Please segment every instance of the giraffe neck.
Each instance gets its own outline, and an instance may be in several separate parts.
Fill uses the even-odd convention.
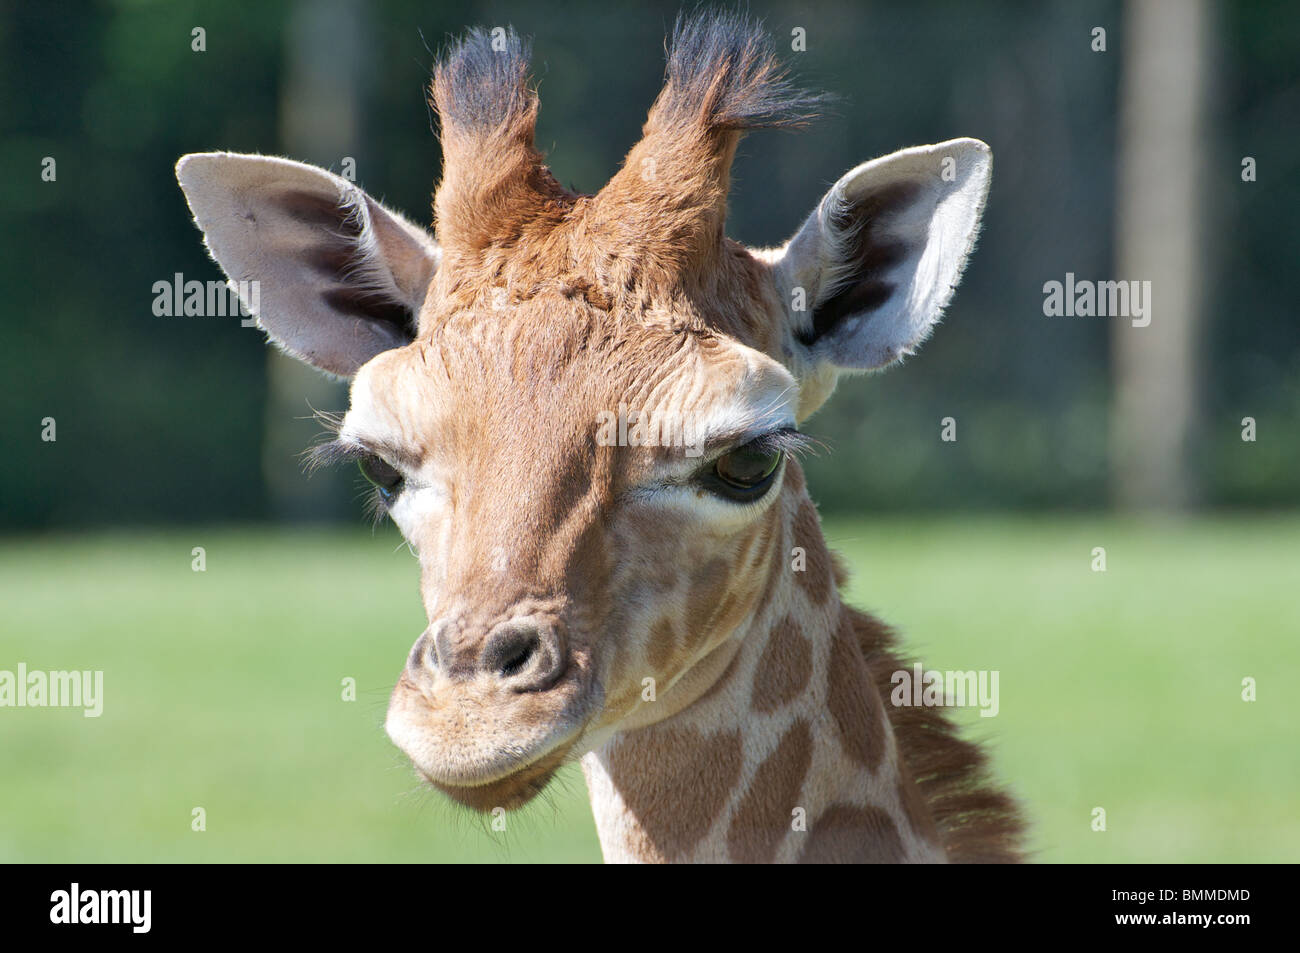
[[[613,736],[582,758],[604,856],[609,862],[943,861],[933,825],[900,758],[897,739],[859,647],[852,613],[840,601],[831,559],[796,465],[792,464],[774,527],[781,537],[771,556],[782,564],[769,567],[767,589],[753,614],[656,703],[670,714]],[[804,549],[802,569],[792,549]]]

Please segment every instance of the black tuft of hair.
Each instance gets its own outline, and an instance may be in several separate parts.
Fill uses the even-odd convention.
[[[459,129],[491,131],[534,108],[535,96],[527,82],[532,46],[511,27],[473,27],[462,38],[453,41],[440,56],[434,68],[434,100],[444,127],[450,124]]]
[[[762,23],[740,12],[728,12],[700,8],[691,13],[681,13],[677,17],[668,49],[667,84],[661,105],[675,121],[703,121],[716,128],[744,130],[753,128],[803,125],[815,117],[828,100],[827,95],[800,89],[791,80],[789,70],[778,57]]]

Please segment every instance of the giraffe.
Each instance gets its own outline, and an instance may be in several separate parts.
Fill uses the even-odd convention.
[[[940,318],[971,252],[991,177],[990,149],[973,138],[911,148],[862,164],[838,180],[784,247],[752,250],[724,236],[730,169],[740,135],[753,128],[802,125],[820,100],[794,86],[758,24],[741,15],[704,12],[678,18],[670,41],[665,84],[624,164],[597,194],[576,194],[555,181],[533,141],[539,99],[528,78],[528,46],[514,31],[473,29],[438,60],[430,90],[444,156],[431,234],[329,171],[278,157],[209,152],[182,157],[176,174],[211,255],[233,281],[259,282],[258,323],[280,348],[325,372],[349,379],[349,405],[315,462],[355,461],[418,558],[427,626],[414,643],[391,696],[385,730],[428,784],[474,811],[515,810],[539,794],[562,765],[581,761],[604,857],[609,862],[921,862],[1022,860],[1023,821],[1015,801],[989,779],[985,753],[960,737],[943,710],[889,705],[890,674],[908,667],[888,626],[842,603],[845,574],[827,548],[797,455],[808,441],[797,428],[828,398],[840,374],[879,370],[914,352]]]

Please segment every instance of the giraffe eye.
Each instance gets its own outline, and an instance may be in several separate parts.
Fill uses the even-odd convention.
[[[368,455],[359,459],[358,466],[363,476],[378,489],[381,498],[386,502],[391,501],[400,491],[404,479],[400,472],[376,455]]]
[[[770,487],[783,459],[783,450],[770,446],[770,441],[760,438],[719,457],[708,475],[707,486],[712,492],[737,502],[750,502],[763,496]]]

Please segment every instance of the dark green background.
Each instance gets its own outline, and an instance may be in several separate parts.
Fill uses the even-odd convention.
[[[288,8],[279,4],[119,2],[109,4],[7,3],[0,7],[0,378],[0,529],[279,518],[263,476],[267,361],[261,336],[230,319],[154,317],[151,286],[178,273],[203,280],[221,277],[206,257],[171,169],[178,155],[201,149],[279,153]],[[864,159],[907,145],[970,134],[992,144],[996,170],[981,243],[943,326],[917,358],[887,375],[851,381],[807,427],[834,450],[809,464],[815,493],[828,512],[957,508],[1100,508],[1107,504],[1107,415],[1111,401],[1107,319],[1048,319],[1042,315],[1042,282],[1064,276],[1112,278],[1117,78],[1124,38],[1119,4],[818,3],[752,4],[784,47],[794,25],[807,29],[808,52],[789,56],[804,81],[840,95],[833,113],[804,134],[758,133],[744,141],[736,170],[729,233],[751,245],[783,242],[835,178]],[[1286,1],[1215,6],[1210,133],[1207,137],[1208,295],[1197,437],[1190,460],[1206,506],[1274,507],[1300,501],[1300,348],[1295,303],[1300,297],[1294,228],[1300,206],[1300,7]],[[593,192],[616,170],[662,80],[662,38],[679,5],[387,2],[368,7],[362,132],[350,150],[365,188],[426,224],[440,157],[423,100],[433,50],[466,25],[510,23],[535,39],[534,63],[543,101],[538,138],[561,181]],[[308,518],[353,519],[351,475],[313,477],[334,483]],[[1260,441],[1243,453],[1238,421],[1249,414],[1259,421]],[[957,445],[936,440],[944,415],[962,421]],[[1241,156],[1257,157],[1259,182],[1240,182]],[[1089,50],[1092,26],[1108,28],[1109,52]],[[41,418],[57,418],[58,442],[40,441]],[[207,30],[207,52],[190,51],[190,28]],[[40,162],[57,158],[57,182],[40,181]]]

